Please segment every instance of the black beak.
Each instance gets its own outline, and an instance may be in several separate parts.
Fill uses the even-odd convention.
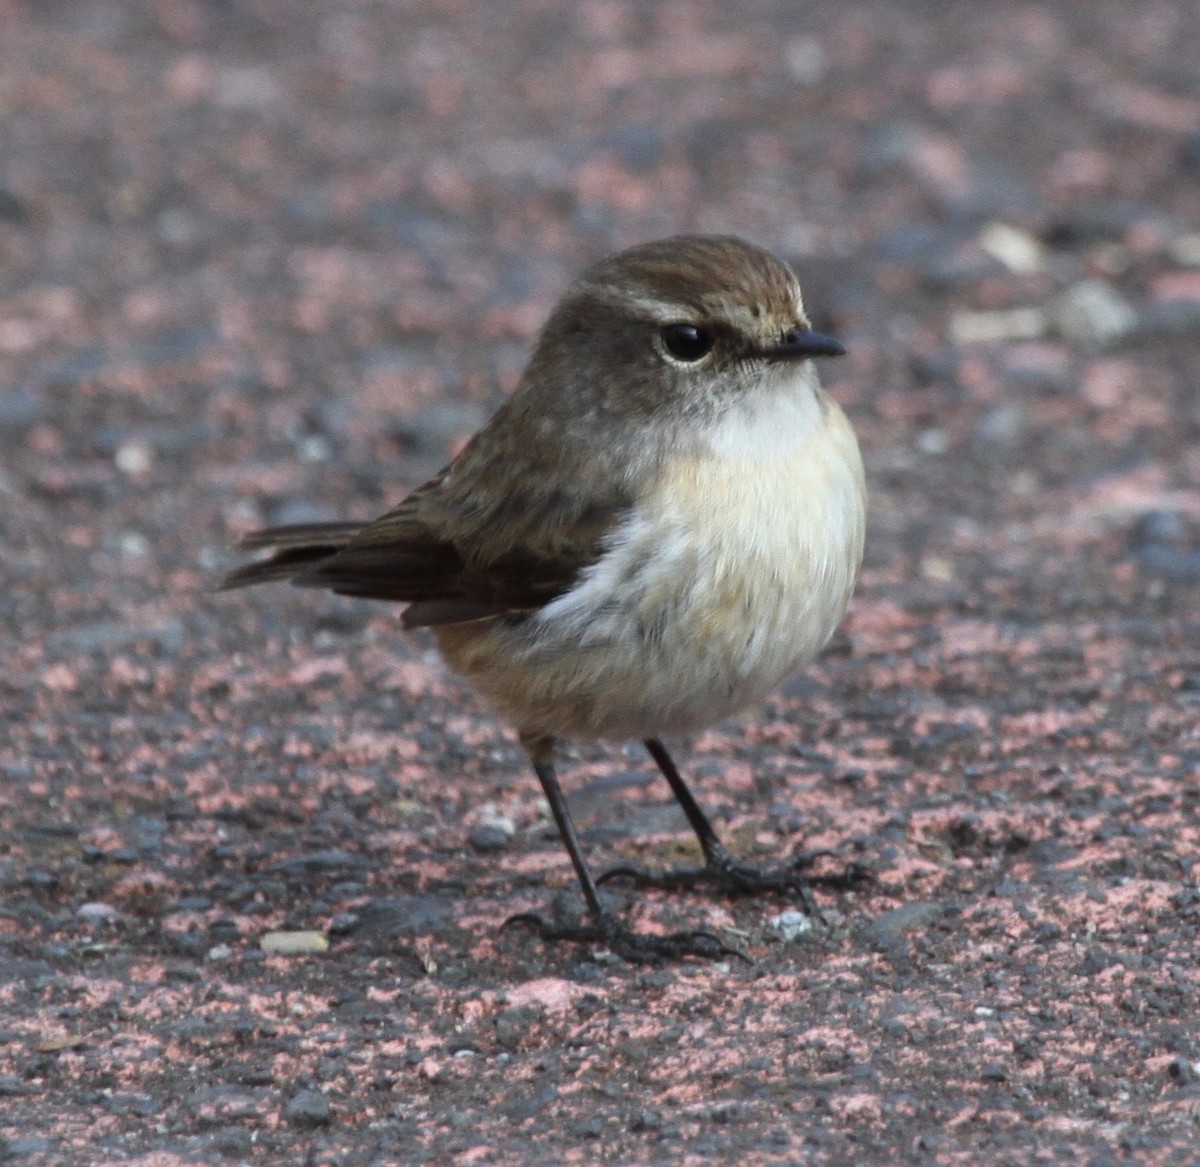
[[[763,350],[763,355],[768,358],[781,360],[839,356],[846,354],[846,349],[838,340],[807,328],[795,328],[786,333],[778,344]]]

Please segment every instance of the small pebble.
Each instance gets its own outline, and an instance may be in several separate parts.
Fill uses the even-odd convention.
[[[14,1136],[0,1138],[0,1161],[14,1161],[37,1155],[43,1155],[52,1150],[54,1143],[48,1137],[32,1136]]]
[[[260,940],[260,947],[264,952],[281,955],[294,955],[326,952],[329,948],[329,941],[324,932],[313,930],[300,931],[276,931],[265,933]]]
[[[119,550],[124,559],[142,559],[150,553],[150,544],[148,539],[138,532],[128,531],[121,534],[118,541]]]
[[[1168,1073],[1179,1085],[1193,1086],[1200,1081],[1200,1062],[1192,1061],[1185,1057],[1177,1057],[1168,1065]]]
[[[982,416],[976,426],[976,435],[983,441],[1000,445],[1013,445],[1023,436],[1026,429],[1028,410],[1021,401],[1004,401],[993,406]]]
[[[883,913],[862,929],[861,935],[866,942],[879,949],[885,949],[902,940],[908,931],[921,931],[944,914],[945,909],[942,903],[915,901]]]
[[[40,419],[43,409],[42,402],[32,393],[19,387],[0,390],[0,429],[24,430],[33,426]]]
[[[1110,284],[1102,280],[1086,280],[1073,285],[1059,300],[1054,312],[1055,326],[1064,338],[1087,350],[1098,350],[1114,347],[1131,334],[1138,326],[1138,313]]]
[[[948,434],[942,429],[933,427],[921,431],[917,436],[916,444],[919,451],[928,456],[939,456],[947,451],[950,443]]]
[[[294,1126],[302,1128],[314,1128],[328,1126],[332,1120],[331,1108],[327,1096],[316,1090],[307,1089],[299,1092],[289,1101],[284,1111],[284,1118]]]
[[[131,477],[139,477],[145,475],[152,469],[154,462],[154,452],[148,444],[135,439],[130,439],[119,446],[114,455],[114,464],[124,474]]]
[[[327,931],[329,935],[338,936],[348,935],[357,929],[361,923],[361,918],[356,912],[340,912],[331,917]]]
[[[1186,538],[1187,528],[1182,516],[1175,512],[1163,510],[1146,511],[1138,517],[1130,534],[1129,540],[1132,548],[1138,549],[1153,545],[1177,546]]]
[[[792,943],[811,934],[813,930],[813,924],[811,919],[807,914],[790,908],[767,920],[767,931],[785,943]]]
[[[1000,222],[986,224],[981,233],[979,241],[984,250],[1002,263],[1011,271],[1018,274],[1029,274],[1040,270],[1044,265],[1044,252],[1041,243],[1027,232]]]
[[[1181,236],[1172,241],[1169,246],[1169,254],[1173,261],[1183,266],[1200,266],[1200,233]]]
[[[94,926],[106,925],[114,923],[119,919],[120,913],[114,906],[101,902],[90,902],[82,905],[77,909],[76,914],[78,918]]]
[[[784,52],[786,65],[791,78],[802,86],[811,87],[819,85],[826,77],[828,69],[828,57],[820,40],[810,37],[797,37],[788,42]]]
[[[1034,306],[993,311],[963,311],[955,313],[950,320],[950,335],[955,344],[995,343],[1020,340],[1034,340],[1044,336],[1048,329],[1048,322],[1044,313]]]
[[[505,850],[511,843],[515,830],[510,824],[507,829],[497,821],[491,821],[473,826],[468,832],[468,841],[477,851],[486,852],[493,852]]]

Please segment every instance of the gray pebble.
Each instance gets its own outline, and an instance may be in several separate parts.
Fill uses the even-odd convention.
[[[907,932],[922,929],[940,917],[944,911],[944,905],[939,902],[927,902],[917,901],[884,913],[862,929],[861,935],[863,939],[877,949],[886,949],[902,941]]]
[[[1101,279],[1083,280],[1072,286],[1059,300],[1054,311],[1055,326],[1063,337],[1082,348],[1092,351],[1114,347],[1133,333],[1139,322],[1137,313],[1127,300],[1109,284]]]
[[[1194,300],[1172,299],[1148,306],[1142,313],[1137,331],[1140,339],[1182,336],[1200,333],[1200,302]]]
[[[421,935],[432,933],[447,923],[453,915],[453,908],[446,902],[431,896],[411,895],[371,901],[356,910],[361,930],[372,935],[391,937]]]
[[[339,849],[330,849],[325,851],[311,852],[291,857],[277,862],[268,869],[272,873],[288,876],[310,876],[344,869],[353,870],[368,867],[368,860],[362,856]]]
[[[1155,545],[1177,546],[1186,536],[1186,525],[1179,513],[1163,510],[1155,510],[1144,513],[1138,517],[1130,534],[1130,544],[1135,550]]]
[[[42,404],[40,399],[25,389],[18,387],[0,390],[0,429],[24,430],[29,428],[39,421],[42,415]]]
[[[780,913],[769,920],[767,926],[770,933],[785,943],[793,943],[810,935],[813,930],[813,924],[811,918],[803,912],[792,909]]]
[[[356,912],[341,912],[332,916],[327,930],[330,935],[339,936],[347,935],[355,931],[361,923],[361,917]]]
[[[14,1160],[44,1154],[50,1151],[54,1145],[51,1139],[41,1136],[16,1136],[0,1138],[0,1161]]]
[[[285,1119],[294,1126],[304,1128],[314,1128],[328,1126],[332,1121],[332,1114],[328,1099],[324,1094],[316,1090],[307,1089],[301,1091],[292,1098],[285,1107],[284,1114]]]
[[[984,414],[976,425],[976,436],[984,442],[1000,445],[1011,445],[1020,440],[1026,430],[1027,410],[1023,402],[1016,401],[1006,401],[995,405]]]
[[[494,822],[479,823],[468,831],[468,840],[473,848],[481,852],[495,852],[507,849],[513,837],[513,832]]]

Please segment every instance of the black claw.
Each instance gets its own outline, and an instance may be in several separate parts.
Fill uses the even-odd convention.
[[[631,879],[637,886],[672,890],[708,885],[732,895],[753,895],[767,893],[787,893],[800,895],[807,909],[809,891],[814,888],[841,891],[850,890],[874,881],[872,874],[860,864],[852,863],[843,870],[829,874],[811,874],[810,869],[816,861],[830,852],[805,852],[783,866],[762,868],[739,862],[726,855],[717,856],[700,866],[654,871],[627,865],[611,869],[601,874],[598,883],[621,878]]]
[[[713,870],[705,866],[673,868],[661,871],[629,865],[607,869],[596,877],[597,885],[613,880],[628,879],[637,886],[666,890],[674,890],[695,886],[699,884],[718,882]]]
[[[606,915],[596,922],[572,925],[554,923],[535,913],[521,913],[510,917],[502,924],[502,929],[514,924],[530,926],[545,942],[563,941],[601,944],[621,958],[632,963],[653,963],[690,957],[717,960],[727,957],[735,957],[749,964],[754,963],[744,953],[723,943],[715,934],[700,930],[674,933],[662,936],[647,935],[635,932]]]
[[[635,883],[640,883],[646,876],[654,874],[644,869],[630,865],[608,868],[596,877],[596,884],[600,885],[615,879],[628,879]]]
[[[851,890],[868,885],[874,885],[878,882],[875,874],[866,866],[857,862],[851,862],[842,870],[820,877],[820,886],[830,890],[843,891]]]

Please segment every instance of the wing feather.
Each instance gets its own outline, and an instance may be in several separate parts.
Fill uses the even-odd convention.
[[[266,559],[234,570],[218,585],[224,590],[284,579],[299,587],[326,589],[349,596],[410,604],[403,619],[407,627],[443,625],[525,614],[541,607],[573,587],[581,571],[601,555],[603,535],[623,501],[615,498],[604,506],[559,492],[548,494],[483,491],[492,506],[481,505],[478,496],[459,499],[445,489],[445,470],[387,514],[368,524],[303,524],[270,529],[246,537],[240,546],[271,553]]]

